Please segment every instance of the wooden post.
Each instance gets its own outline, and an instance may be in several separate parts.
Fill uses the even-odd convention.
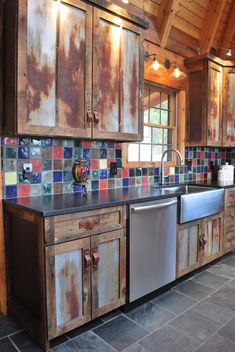
[[[177,140],[178,150],[180,151],[183,158],[184,160],[185,150],[185,131],[186,125],[185,118],[186,120],[185,105],[185,92],[186,91],[182,90],[178,93],[177,106],[177,124],[178,122],[177,131]]]

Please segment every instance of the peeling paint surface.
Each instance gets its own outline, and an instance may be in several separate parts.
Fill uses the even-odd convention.
[[[58,64],[58,87],[59,107],[58,111],[59,115],[60,125],[66,128],[76,128],[83,127],[84,121],[85,78],[85,35],[86,15],[84,11],[64,4],[60,4],[60,28],[59,41]]]
[[[61,254],[55,256],[55,280],[56,314],[56,325],[59,326],[69,321],[77,318],[82,315],[82,251],[80,250],[70,252]]]
[[[36,125],[55,126],[56,120],[55,80],[56,50],[56,26],[57,10],[58,2],[51,0],[40,0],[39,2],[34,0],[28,0],[27,27],[27,85],[26,89],[27,103],[27,118],[31,125]]]

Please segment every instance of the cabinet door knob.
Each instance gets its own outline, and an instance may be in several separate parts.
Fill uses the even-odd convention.
[[[91,264],[91,257],[88,249],[85,249],[84,252],[84,264],[85,268],[89,268]]]
[[[101,118],[101,114],[96,110],[94,110],[94,124],[96,127],[99,123]]]
[[[100,259],[100,257],[97,251],[97,248],[94,248],[93,251],[93,264],[94,270],[95,272],[98,268],[98,263]]]
[[[90,108],[87,108],[86,110],[87,118],[87,122],[89,128],[91,125],[93,116]]]

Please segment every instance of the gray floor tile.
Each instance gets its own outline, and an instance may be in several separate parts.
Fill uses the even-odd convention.
[[[235,350],[235,344],[232,342],[216,334],[216,335],[211,336],[206,342],[201,345],[197,351],[198,352],[234,352]]]
[[[222,259],[222,263],[233,266],[234,268],[235,266],[235,255],[230,255],[232,256],[226,257],[223,261]]]
[[[212,293],[212,297],[216,297],[221,300],[221,304],[222,303],[229,306],[230,308],[231,309],[235,311],[235,288],[231,287],[226,285],[226,286],[220,289],[213,294]]]
[[[228,305],[226,305],[215,297],[208,297],[193,307],[192,310],[205,316],[215,320],[223,324],[224,324],[228,321],[235,315],[235,311],[231,309]]]
[[[20,326],[9,316],[0,316],[0,338],[4,337],[10,334],[17,332],[17,331],[21,330]]]
[[[148,331],[134,323],[124,316],[120,316],[100,326],[93,330],[94,332],[109,344],[115,348],[120,351],[135,343],[138,340],[145,336],[148,332]]]
[[[194,338],[199,341],[203,342],[209,337],[217,331],[221,326],[221,324],[211,319],[191,310],[189,310],[173,320],[169,324],[178,330],[193,338]]]
[[[180,293],[173,290],[171,290],[153,299],[152,302],[153,302],[170,311],[176,314],[179,314],[183,312],[189,308],[197,302],[195,299],[186,296]]]
[[[208,271],[205,271],[193,277],[192,280],[196,282],[200,283],[207,286],[211,288],[217,289],[227,283],[230,279],[222,276],[219,276]]]
[[[8,338],[4,338],[0,340],[0,351],[3,352],[17,352],[17,351],[13,345]]]
[[[129,318],[133,320],[137,323],[142,326],[146,329],[150,331],[156,330],[159,327],[175,317],[175,314],[171,313],[159,306],[155,305],[156,304],[149,302],[147,302],[132,310],[126,314]]]
[[[163,327],[142,339],[139,343],[145,347],[151,352],[191,352],[195,351],[198,346],[199,346],[199,342],[196,341],[168,326]]]
[[[12,340],[18,348],[23,352],[40,352],[42,351],[36,343],[32,341],[32,339],[23,331],[10,336]]]
[[[114,352],[114,349],[109,346],[99,338],[91,331],[87,331],[68,342],[60,346],[54,348],[52,352],[73,352],[77,351],[86,352]]]
[[[233,267],[230,265],[224,264],[221,262],[209,268],[208,271],[218,275],[221,275],[230,278],[235,278],[235,267]]]
[[[214,290],[210,288],[200,284],[191,280],[188,280],[176,286],[174,289],[175,290],[179,292],[189,296],[195,299],[200,300],[204,298],[213,292]]]
[[[226,324],[222,329],[218,331],[218,334],[234,342],[235,342],[235,316],[231,321]]]
[[[228,285],[234,288],[235,288],[235,279],[234,279],[228,283]]]
[[[133,346],[126,348],[128,349],[123,350],[123,352],[149,352],[149,350],[148,350],[144,347],[137,343],[138,344],[131,345]]]

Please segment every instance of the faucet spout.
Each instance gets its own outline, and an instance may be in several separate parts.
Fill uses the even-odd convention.
[[[165,183],[164,180],[164,158],[167,153],[167,152],[172,151],[174,151],[177,155],[179,159],[180,163],[180,165],[184,165],[183,159],[181,154],[176,148],[172,147],[164,151],[163,155],[162,153],[161,162],[161,180],[160,184],[163,185]]]

